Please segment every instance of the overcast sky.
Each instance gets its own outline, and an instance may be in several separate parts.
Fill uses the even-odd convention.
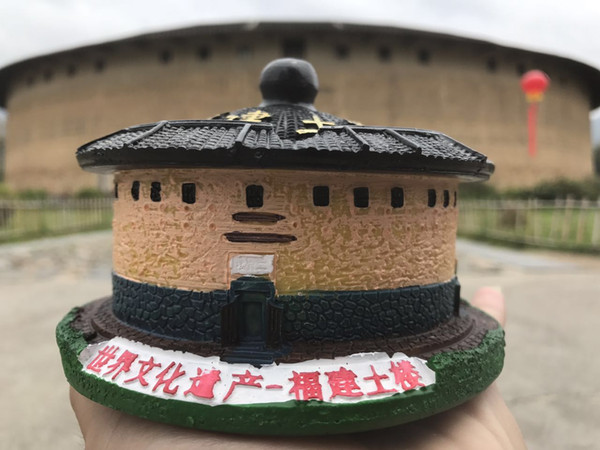
[[[176,0],[0,0],[0,67],[28,57],[93,43],[125,37],[147,32],[207,23],[251,21],[275,21],[290,20],[348,22],[392,25],[450,33],[483,39],[503,44],[552,53],[573,58],[600,68],[600,0],[327,0],[302,0],[298,1],[272,0],[226,0],[222,1]]]

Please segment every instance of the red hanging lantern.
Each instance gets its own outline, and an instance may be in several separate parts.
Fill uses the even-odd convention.
[[[522,89],[526,95],[526,99],[529,103],[528,114],[529,151],[530,157],[535,157],[536,153],[536,134],[537,112],[539,103],[543,100],[544,93],[550,85],[550,79],[548,75],[539,70],[532,70],[527,72],[522,76],[520,84]]]

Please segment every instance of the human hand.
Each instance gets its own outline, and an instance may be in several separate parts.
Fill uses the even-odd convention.
[[[173,450],[203,448],[233,449],[243,447],[244,450],[278,448],[303,449],[368,449],[372,448],[383,449],[401,448],[422,450],[431,449],[461,449],[469,450],[526,449],[522,435],[516,422],[498,391],[497,385],[493,385],[471,400],[457,407],[422,420],[390,428],[346,435],[295,437],[243,436],[195,430],[147,421],[103,406],[91,401],[71,388],[71,403],[77,417],[87,449],[135,450],[140,449],[168,449]],[[505,303],[501,294],[490,288],[482,288],[474,296],[472,304],[495,318],[504,326],[505,322]]]

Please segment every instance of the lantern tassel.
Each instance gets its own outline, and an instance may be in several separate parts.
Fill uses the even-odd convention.
[[[533,159],[536,155],[536,126],[537,120],[538,102],[533,102],[529,104],[528,113],[528,123],[529,145],[529,156]]]

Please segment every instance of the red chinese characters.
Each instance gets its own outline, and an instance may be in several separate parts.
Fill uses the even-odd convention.
[[[105,376],[109,375],[114,372],[113,376],[110,378],[114,381],[120,373],[125,373],[129,372],[133,363],[139,355],[125,350],[119,357],[112,365],[107,366],[107,371],[102,375]]]
[[[371,392],[367,392],[368,397],[369,396],[387,393],[394,393],[398,391],[395,389],[385,389],[381,380],[386,380],[390,378],[386,375],[378,374],[375,369],[373,365],[369,365],[372,373],[372,376],[362,378],[367,381],[373,381],[376,386],[376,390]]]
[[[198,398],[213,399],[214,397],[214,387],[217,382],[221,381],[220,372],[222,371],[213,369],[211,370],[204,370],[200,368],[197,368],[197,377],[189,377],[192,383],[189,389],[184,392],[184,396],[188,396],[190,394]]]
[[[403,360],[396,363],[392,361],[390,371],[394,374],[395,384],[401,386],[404,391],[415,389],[415,388],[425,386],[419,381],[421,376],[415,367],[407,360]]]
[[[86,368],[91,371],[95,372],[99,374],[104,366],[113,359],[116,357],[116,353],[120,348],[114,345],[108,345],[101,349],[98,353],[94,359],[88,364]]]
[[[144,378],[153,368],[159,368],[163,365],[155,362],[153,357],[149,357],[151,358],[147,361],[138,361],[141,366],[139,370],[138,375],[132,378],[125,380],[124,383],[139,382],[143,386],[148,386],[148,381]]]
[[[296,400],[302,400],[307,401],[312,399],[323,400],[322,388],[319,379],[320,372],[317,371],[313,372],[299,372],[293,371],[293,377],[288,380],[293,382],[293,386],[289,392],[295,394]]]
[[[332,391],[331,399],[337,396],[354,397],[359,397],[364,395],[355,380],[357,376],[354,372],[341,366],[339,370],[325,373],[328,377],[328,382]]]
[[[181,370],[182,366],[181,363],[177,364],[174,371],[171,375],[167,377],[167,375],[170,371],[175,365],[175,362],[171,362],[165,369],[156,376],[157,382],[154,386],[152,390],[154,392],[161,386],[163,386],[163,392],[167,394],[174,395],[177,393],[179,386],[172,387],[172,384],[176,379],[185,375],[185,370]]]
[[[318,367],[312,364],[249,369],[242,373],[233,373],[238,366],[230,364],[201,366],[201,357],[198,365],[188,361],[178,361],[171,356],[158,354],[148,357],[130,350],[120,350],[121,342],[113,343],[109,342],[99,348],[84,369],[108,380],[124,385],[137,384],[133,389],[146,388],[147,394],[166,395],[189,401],[209,401],[212,405],[230,402],[242,404],[257,402],[286,401],[294,398],[298,401],[346,401],[350,399],[358,401],[374,396],[391,395],[425,386],[423,379],[430,380],[413,363],[411,359],[380,360],[368,359],[357,364],[346,363],[333,370],[326,372],[314,370]],[[241,385],[253,389],[241,392],[230,401],[230,398]],[[258,397],[249,394],[256,388],[262,391]],[[297,367],[314,369],[311,371],[291,370]],[[328,386],[332,393],[324,392]]]
[[[231,385],[229,390],[223,399],[223,403],[230,397],[234,390],[236,386],[240,385],[260,388],[262,387],[258,380],[262,380],[264,378],[260,375],[252,375],[248,370],[243,374],[232,374],[232,377],[237,377],[239,381],[234,381]]]

